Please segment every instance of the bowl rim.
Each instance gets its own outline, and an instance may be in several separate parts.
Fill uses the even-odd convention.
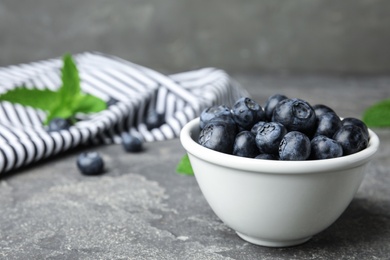
[[[377,135],[370,129],[368,129],[370,138],[367,148],[354,154],[349,155],[336,158],[319,160],[293,161],[281,161],[258,159],[241,157],[212,150],[202,146],[195,141],[199,132],[199,117],[198,117],[188,122],[182,129],[180,133],[180,140],[182,145],[188,154],[213,164],[229,168],[253,172],[257,172],[277,174],[302,174],[326,172],[354,168],[369,162],[379,148],[380,141]]]

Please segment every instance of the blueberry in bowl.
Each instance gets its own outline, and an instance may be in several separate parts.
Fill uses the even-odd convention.
[[[287,134],[287,129],[282,124],[275,122],[266,122],[257,130],[256,137],[255,141],[258,149],[258,152],[256,156],[261,153],[262,154],[274,154],[278,151],[280,143],[285,135]]]
[[[234,121],[236,122],[238,126],[244,129],[249,130],[251,129],[256,122],[265,120],[265,113],[261,106],[255,101],[252,99],[248,97],[245,97],[238,99],[235,103],[232,108],[232,113]]]
[[[264,107],[264,109],[267,121],[268,120],[272,120],[273,112],[278,103],[283,100],[288,99],[288,97],[284,95],[280,94],[274,94],[268,98]]]
[[[310,140],[306,135],[298,131],[291,131],[284,135],[284,136],[280,143],[279,148],[279,155],[281,160],[291,160],[295,161],[304,160],[308,159],[311,153]]]
[[[290,131],[299,131],[310,136],[313,134],[316,128],[316,116],[315,112],[313,108],[309,103],[301,99],[294,98],[290,99],[284,99],[278,103],[273,111],[272,121],[281,123]]]
[[[253,158],[257,156],[258,154],[258,148],[255,141],[255,135],[250,131],[246,131],[244,130],[237,134],[235,139],[234,141],[233,150],[232,154],[235,155],[244,157]]]
[[[341,141],[354,142],[345,134],[341,134],[340,141],[324,135],[314,135],[317,127],[317,116],[313,108],[302,103],[301,117],[307,117],[315,122],[307,132],[288,127],[279,121],[288,131],[283,133],[277,151],[260,150],[240,156],[233,153],[235,142],[226,135],[213,139],[214,145],[218,146],[223,142],[229,142],[229,148],[224,151],[218,151],[203,145],[200,141],[210,140],[214,137],[205,138],[200,127],[200,117],[189,122],[181,129],[180,140],[189,157],[197,182],[207,202],[216,215],[241,238],[253,244],[270,247],[284,247],[302,244],[334,223],[350,204],[364,177],[366,169],[379,147],[379,137],[371,130],[367,128],[369,139],[365,138],[362,130],[357,130],[353,133],[363,134],[358,139],[363,141],[363,149],[350,153],[344,153],[344,147]],[[235,136],[246,136],[251,130],[246,130],[236,127]],[[257,133],[266,125],[271,122],[265,118],[260,118],[259,121],[269,121],[256,129]],[[251,137],[239,138],[243,143],[250,143]],[[224,128],[234,128],[226,122]],[[219,125],[224,124],[217,120]]]
[[[235,126],[228,122],[220,120],[213,120],[206,124],[201,131],[199,135],[198,142],[203,146],[219,152],[230,154],[233,152],[233,148],[235,139],[237,133],[237,129]]]
[[[203,128],[208,123],[214,119],[218,119],[233,120],[231,111],[229,110],[231,109],[224,105],[215,105],[217,106],[212,106],[205,109],[204,109],[200,115],[200,127]]]

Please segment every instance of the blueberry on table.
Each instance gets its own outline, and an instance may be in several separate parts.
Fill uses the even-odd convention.
[[[267,120],[270,121],[272,120],[272,116],[274,109],[280,101],[281,101],[288,98],[284,95],[278,94],[274,94],[276,95],[273,95],[268,98],[264,107],[265,115]]]
[[[317,117],[325,113],[331,112],[336,114],[334,110],[327,106],[323,104],[315,104],[317,105],[313,105],[312,108],[313,108],[315,113]]]
[[[341,119],[333,112],[326,112],[317,117],[317,128],[315,134],[315,136],[319,135],[323,135],[332,138],[335,133],[342,125]]]
[[[368,144],[368,139],[361,129],[361,128],[355,125],[344,125],[337,131],[333,137],[334,140],[340,143],[343,149],[343,155],[348,155],[353,154],[362,150],[366,148]]]
[[[316,116],[314,110],[309,103],[300,99],[294,98],[292,99],[286,99],[279,102],[275,108],[273,114],[272,121],[281,123],[286,127],[288,131],[299,131],[309,136],[313,136],[316,126]]]
[[[232,116],[230,108],[224,105],[214,105],[216,106],[212,106],[203,110],[200,115],[200,128],[203,129],[205,125],[215,118],[231,118]]]
[[[282,124],[275,122],[268,122],[258,129],[255,140],[256,145],[261,153],[270,154],[276,154],[278,153],[279,145],[281,141],[285,134],[287,134],[287,130]]]
[[[341,144],[334,140],[326,136],[320,135],[318,135],[311,140],[311,153],[310,158],[315,160],[320,159],[327,159],[341,157],[343,154],[343,150]]]
[[[62,130],[66,130],[70,128],[71,124],[69,121],[69,120],[62,118],[55,118],[51,120],[50,119],[48,126],[48,130],[49,132],[53,132]]]
[[[369,138],[369,134],[367,125],[362,121],[359,119],[351,117],[347,117],[342,120],[342,125],[355,125],[359,127],[360,127],[363,132],[363,133],[368,140]]]
[[[260,121],[265,121],[265,114],[262,108],[258,103],[251,99],[247,97],[243,97],[239,99],[238,99],[234,105],[233,104],[232,110],[233,118],[237,124],[241,127],[246,130],[250,130],[253,126],[255,124]]]
[[[224,153],[232,154],[236,133],[237,135],[237,128],[228,123],[220,121],[212,121],[206,125],[201,131],[198,139],[198,143],[203,146],[210,149]]]
[[[98,175],[102,173],[103,173],[104,167],[104,163],[102,158],[99,153],[95,152],[84,152],[79,155],[77,159],[77,166],[81,173],[85,175]]]
[[[138,152],[142,151],[143,147],[143,142],[139,137],[132,135],[131,134],[127,132],[123,132],[121,135],[122,141],[122,145],[126,152]]]
[[[304,134],[298,131],[291,131],[285,135],[280,143],[279,150],[279,156],[280,160],[305,160],[309,158],[311,151],[311,146],[310,139]]]
[[[233,150],[232,154],[235,155],[243,157],[253,158],[260,153],[257,147],[255,142],[255,138],[254,134],[250,131],[242,131],[236,135],[235,141],[234,143]]]

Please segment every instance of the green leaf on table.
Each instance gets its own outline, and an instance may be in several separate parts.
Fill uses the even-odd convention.
[[[187,175],[194,175],[194,173],[189,159],[188,154],[185,154],[181,159],[176,168],[176,172],[180,174]]]
[[[45,124],[48,124],[52,119],[57,118],[71,119],[78,113],[95,113],[103,110],[107,108],[106,102],[105,102],[99,98],[89,94],[82,93],[80,85],[80,79],[77,67],[70,54],[65,54],[63,57],[63,65],[61,69],[61,76],[62,84],[57,91],[52,91],[47,89],[27,88],[24,86],[18,87],[0,95],[0,101],[7,101],[13,103],[18,103],[24,106],[28,106],[46,111],[47,113]]]
[[[366,110],[363,116],[363,121],[370,127],[386,127],[390,126],[390,99],[386,99],[386,100],[381,101],[373,105]]]

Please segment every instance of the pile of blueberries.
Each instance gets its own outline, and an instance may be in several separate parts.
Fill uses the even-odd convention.
[[[310,105],[307,101],[296,98],[289,98],[279,93],[269,97],[263,108],[255,101],[248,97],[239,98],[232,107],[221,105],[212,106],[203,110],[200,116],[200,134],[198,140],[199,144],[210,149],[220,152],[248,158],[279,160],[314,160],[334,158],[349,155],[361,151],[367,147],[369,140],[369,134],[367,126],[361,120],[351,117],[341,119],[334,110],[324,104]]]

